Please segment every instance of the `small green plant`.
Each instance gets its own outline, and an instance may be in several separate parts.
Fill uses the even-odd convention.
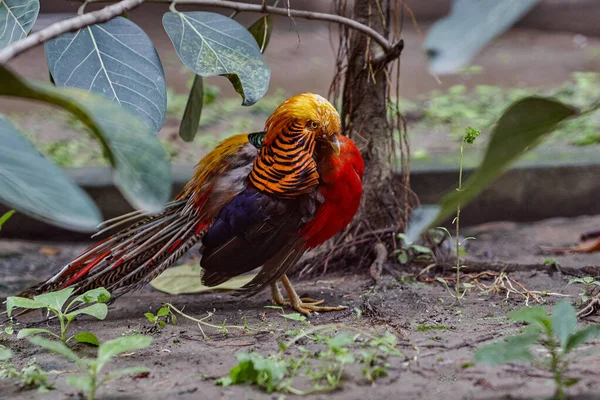
[[[101,371],[105,365],[109,363],[113,357],[119,354],[145,348],[149,346],[152,340],[151,337],[139,335],[130,336],[122,337],[104,342],[99,345],[96,359],[81,358],[63,343],[46,339],[40,336],[34,336],[29,339],[31,343],[47,349],[54,352],[75,363],[83,374],[76,376],[67,376],[67,382],[69,385],[83,390],[88,400],[94,400],[98,389],[107,382],[121,375],[127,375],[145,373],[150,371],[144,367],[133,367],[117,370],[105,375],[101,375]]]
[[[13,216],[15,212],[14,210],[10,210],[2,215],[1,217],[0,215],[0,231],[5,223]]]
[[[392,356],[399,356],[403,354],[396,349],[397,337],[388,332],[380,336],[374,336],[358,329],[324,325],[300,333],[288,341],[279,345],[280,351],[276,354],[266,357],[256,353],[237,353],[238,364],[232,368],[227,376],[217,379],[214,384],[225,386],[236,384],[256,385],[268,393],[279,392],[300,395],[334,390],[341,385],[343,373],[348,365],[362,365],[361,372],[366,381],[371,383],[382,377],[387,376],[389,367],[388,358]],[[310,381],[312,388],[305,390],[294,388],[294,383],[297,378]],[[302,339],[307,340],[320,348],[318,352],[303,345],[295,345]],[[331,336],[324,333],[338,328],[348,330]]]
[[[161,327],[159,328],[165,327],[168,322],[170,322],[174,325],[176,325],[177,321],[176,315],[172,312],[168,306],[163,306],[158,310],[156,314],[150,312],[144,313],[144,317],[145,316],[149,322],[153,323],[155,328]]]
[[[561,301],[554,307],[551,317],[543,307],[522,308],[510,314],[509,319],[516,322],[524,322],[528,325],[522,334],[509,337],[498,343],[491,344],[479,349],[475,355],[475,360],[480,363],[495,364],[520,361],[533,363],[551,371],[556,388],[554,400],[566,400],[565,389],[578,381],[575,379],[571,379],[566,376],[572,351],[590,339],[600,337],[600,324],[591,325],[576,331],[577,317],[576,311],[568,301]],[[548,352],[548,357],[540,358],[534,356],[529,349],[536,344],[541,346]]]
[[[425,332],[435,330],[446,330],[450,329],[445,325],[439,324],[419,324],[421,325],[417,325],[415,330],[418,332]]]
[[[259,329],[248,326],[245,315],[243,325],[227,325],[225,320],[219,325],[213,324],[207,321],[209,319],[214,315],[214,312],[207,312],[207,315],[201,318],[195,318],[185,313],[170,303],[166,303],[162,306],[169,309],[171,313],[171,321],[174,321],[175,315],[176,314],[191,321],[195,322],[200,329],[204,339],[210,339],[203,330],[203,326],[214,330],[224,335],[228,335],[230,329],[238,330],[244,333],[249,332],[272,332],[268,329]]]
[[[428,247],[416,244],[406,244],[406,235],[403,233],[397,233],[396,235],[397,239],[401,241],[401,247],[395,250],[394,254],[396,257],[398,262],[403,265],[407,264],[411,260],[418,262],[424,262],[429,263],[432,258],[432,250]]]
[[[585,303],[589,300],[589,296],[593,286],[600,286],[600,282],[592,277],[589,276],[581,278],[574,278],[569,281],[567,285],[578,283],[585,285],[582,290],[579,294],[581,299],[581,303]]]
[[[31,359],[25,367],[20,371],[9,361],[12,356],[12,352],[4,346],[0,346],[0,379],[15,379],[19,381],[19,386],[23,389],[29,389],[36,388],[38,392],[47,392],[55,387],[53,384],[48,383],[47,374],[39,365],[35,359]]]
[[[561,265],[559,261],[554,258],[545,258],[543,262],[543,264],[549,266],[553,266],[560,267]]]
[[[36,296],[32,299],[19,297],[7,297],[6,304],[7,314],[10,318],[15,308],[32,309],[47,309],[49,313],[54,314],[60,323],[60,334],[56,334],[48,329],[38,328],[31,328],[21,329],[18,333],[17,337],[22,338],[33,335],[42,334],[47,334],[56,338],[66,345],[70,340],[74,339],[78,342],[91,344],[96,346],[100,343],[98,339],[93,333],[87,332],[81,332],[71,336],[67,336],[67,331],[70,324],[77,315],[83,314],[92,316],[98,319],[102,320],[106,317],[108,310],[106,303],[110,298],[110,294],[106,289],[102,288],[93,289],[83,294],[76,297],[65,307],[65,303],[68,301],[72,294],[74,288],[67,288],[62,290],[48,293]],[[88,306],[84,307],[81,306],[88,304]]]
[[[454,220],[455,227],[456,263],[456,268],[455,299],[458,300],[463,297],[466,292],[465,289],[461,294],[460,281],[460,277],[461,263],[460,259],[461,251],[461,244],[470,238],[460,241],[459,237],[460,229],[460,219],[461,207],[459,203],[457,206],[456,216]],[[480,131],[468,126],[465,131],[460,147],[459,176],[458,186],[456,190],[460,192],[462,189],[463,165],[464,148],[466,144],[472,145],[480,134]]]

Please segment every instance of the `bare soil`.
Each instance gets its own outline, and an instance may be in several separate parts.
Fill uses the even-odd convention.
[[[310,399],[407,399],[436,400],[443,396],[449,399],[534,399],[550,396],[552,392],[549,373],[523,364],[510,364],[499,367],[469,366],[476,348],[502,336],[516,332],[518,326],[507,321],[508,312],[525,305],[524,297],[504,293],[485,295],[476,290],[468,293],[460,304],[456,306],[444,287],[438,284],[410,283],[386,275],[376,285],[366,276],[328,275],[297,282],[298,292],[314,298],[324,298],[328,304],[344,304],[350,307],[345,311],[313,315],[309,321],[315,326],[332,323],[356,327],[378,333],[389,330],[400,338],[398,347],[406,356],[392,358],[388,376],[368,385],[358,369],[350,368],[345,372],[341,387],[333,392],[306,396]],[[101,399],[185,399],[190,398],[261,399],[280,398],[278,394],[269,395],[254,387],[242,386],[220,387],[214,385],[214,378],[225,375],[236,364],[235,353],[255,351],[265,355],[277,353],[279,342],[289,338],[285,333],[302,326],[300,322],[284,321],[277,310],[263,308],[271,303],[266,293],[244,300],[222,293],[187,296],[170,296],[148,288],[122,298],[112,306],[105,322],[83,317],[73,324],[73,329],[93,331],[103,341],[136,331],[153,335],[153,343],[146,349],[115,359],[109,369],[145,364],[152,372],[146,377],[122,377],[100,388]],[[527,225],[504,223],[481,225],[463,232],[478,239],[469,242],[469,259],[465,264],[474,267],[490,262],[522,263],[523,269],[508,274],[531,291],[544,291],[569,295],[574,304],[581,288],[566,283],[573,277],[549,267],[547,271],[529,269],[531,264],[543,265],[545,255],[536,253],[539,243],[559,245],[575,242],[579,234],[600,225],[600,216],[573,219],[555,219]],[[80,245],[3,241],[0,247],[1,295],[10,295],[56,270],[85,247]],[[45,370],[52,371],[50,378],[58,388],[45,395],[19,390],[13,382],[0,380],[0,398],[26,399],[33,398],[54,399],[77,398],[77,391],[65,384],[65,376],[75,372],[71,363],[11,337],[3,343],[15,352],[15,365],[22,366],[34,356]],[[206,340],[194,322],[179,318],[177,325],[153,331],[142,313],[156,310],[165,302],[170,302],[192,316],[201,317],[214,310],[210,322],[242,325],[244,317],[251,328],[269,327],[274,332],[255,334],[232,330],[226,335],[205,330],[211,339]],[[577,351],[569,374],[582,380],[569,390],[574,399],[600,399],[600,342],[596,341]],[[561,266],[576,268],[600,264],[600,254],[554,257]],[[94,355],[93,348],[75,344],[74,349],[83,355]],[[403,276],[416,269],[389,265]],[[545,295],[542,305],[549,307],[559,298]],[[445,328],[432,330],[417,328],[424,325],[437,325]],[[451,276],[453,271],[437,271],[433,276]],[[358,321],[353,308],[362,309],[362,317]],[[600,319],[596,316],[583,321],[581,326]],[[37,314],[24,319],[23,323],[40,318]]]

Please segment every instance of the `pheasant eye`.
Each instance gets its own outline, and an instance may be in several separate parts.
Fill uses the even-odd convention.
[[[316,129],[318,126],[318,124],[316,122],[312,121],[311,120],[311,125],[312,129]]]

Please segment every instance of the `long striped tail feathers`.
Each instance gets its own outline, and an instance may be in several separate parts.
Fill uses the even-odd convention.
[[[28,297],[69,287],[75,287],[74,296],[94,288],[105,287],[111,294],[111,301],[130,291],[139,289],[152,280],[183,255],[203,237],[209,225],[202,218],[198,209],[191,200],[186,198],[173,201],[167,204],[165,210],[159,214],[151,215],[136,211],[104,222],[95,237],[128,223],[133,224],[100,241],[87,249],[73,261],[66,265],[53,277],[23,292],[19,296]]]

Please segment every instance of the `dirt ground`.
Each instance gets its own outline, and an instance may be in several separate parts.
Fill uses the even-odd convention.
[[[332,323],[356,327],[378,333],[389,330],[400,338],[398,348],[405,356],[390,358],[389,376],[367,385],[358,369],[347,368],[340,388],[332,392],[305,396],[310,399],[407,399],[436,400],[443,396],[450,399],[538,399],[552,394],[548,373],[522,364],[510,364],[500,367],[466,366],[472,359],[475,349],[483,344],[517,330],[518,326],[505,320],[508,312],[524,305],[524,299],[516,295],[484,295],[476,290],[468,293],[460,305],[452,305],[452,299],[441,284],[416,283],[386,275],[375,285],[368,277],[328,275],[297,282],[298,292],[314,298],[324,298],[328,304],[346,304],[349,310],[310,316],[309,322],[315,326]],[[274,354],[292,329],[305,327],[299,322],[283,320],[278,310],[263,308],[270,304],[267,293],[242,301],[225,293],[182,296],[171,296],[147,288],[119,299],[110,309],[108,318],[102,322],[83,317],[72,325],[75,330],[91,330],[103,341],[136,331],[146,333],[152,327],[142,313],[155,312],[165,302],[170,302],[194,317],[201,317],[214,310],[211,322],[219,324],[226,319],[228,324],[241,325],[245,316],[249,327],[272,329],[271,333],[245,333],[232,329],[227,336],[205,329],[211,338],[207,341],[193,322],[180,318],[176,326],[169,325],[152,333],[153,342],[147,349],[116,358],[108,369],[139,365],[147,366],[152,372],[145,378],[121,377],[100,388],[101,399],[176,399],[209,398],[238,399],[278,399],[280,394],[266,394],[258,389],[245,386],[214,386],[214,378],[226,375],[236,363],[235,353],[255,351],[263,355]],[[493,261],[542,265],[546,256],[536,253],[538,244],[560,245],[576,241],[579,234],[600,226],[600,216],[571,219],[557,219],[526,225],[503,223],[482,225],[465,230],[463,234],[476,236],[476,240],[469,242],[467,265],[475,267]],[[0,245],[1,296],[10,295],[54,271],[83,249],[84,245],[3,241]],[[53,399],[77,398],[77,391],[65,384],[65,376],[74,372],[73,365],[12,337],[3,343],[15,351],[15,365],[22,366],[33,356],[45,370],[52,371],[50,379],[58,388],[46,394],[20,390],[11,381],[0,381],[0,397],[16,399],[42,398]],[[573,399],[600,399],[600,342],[596,341],[577,351],[569,374],[582,379],[570,391]],[[547,272],[525,268],[509,274],[529,290],[567,294],[574,303],[580,288],[565,285],[573,276],[548,268]],[[553,257],[561,266],[578,268],[600,264],[600,254]],[[76,344],[75,349],[83,355],[93,355],[94,349]],[[543,305],[550,307],[559,298],[545,295]],[[434,330],[418,329],[425,325],[444,326]],[[394,269],[406,276],[410,271],[394,265]],[[453,271],[438,271],[436,276],[449,276]],[[354,308],[362,309],[362,317],[358,321]],[[580,324],[600,321],[599,317],[592,317]],[[22,321],[39,319],[39,314]]]

